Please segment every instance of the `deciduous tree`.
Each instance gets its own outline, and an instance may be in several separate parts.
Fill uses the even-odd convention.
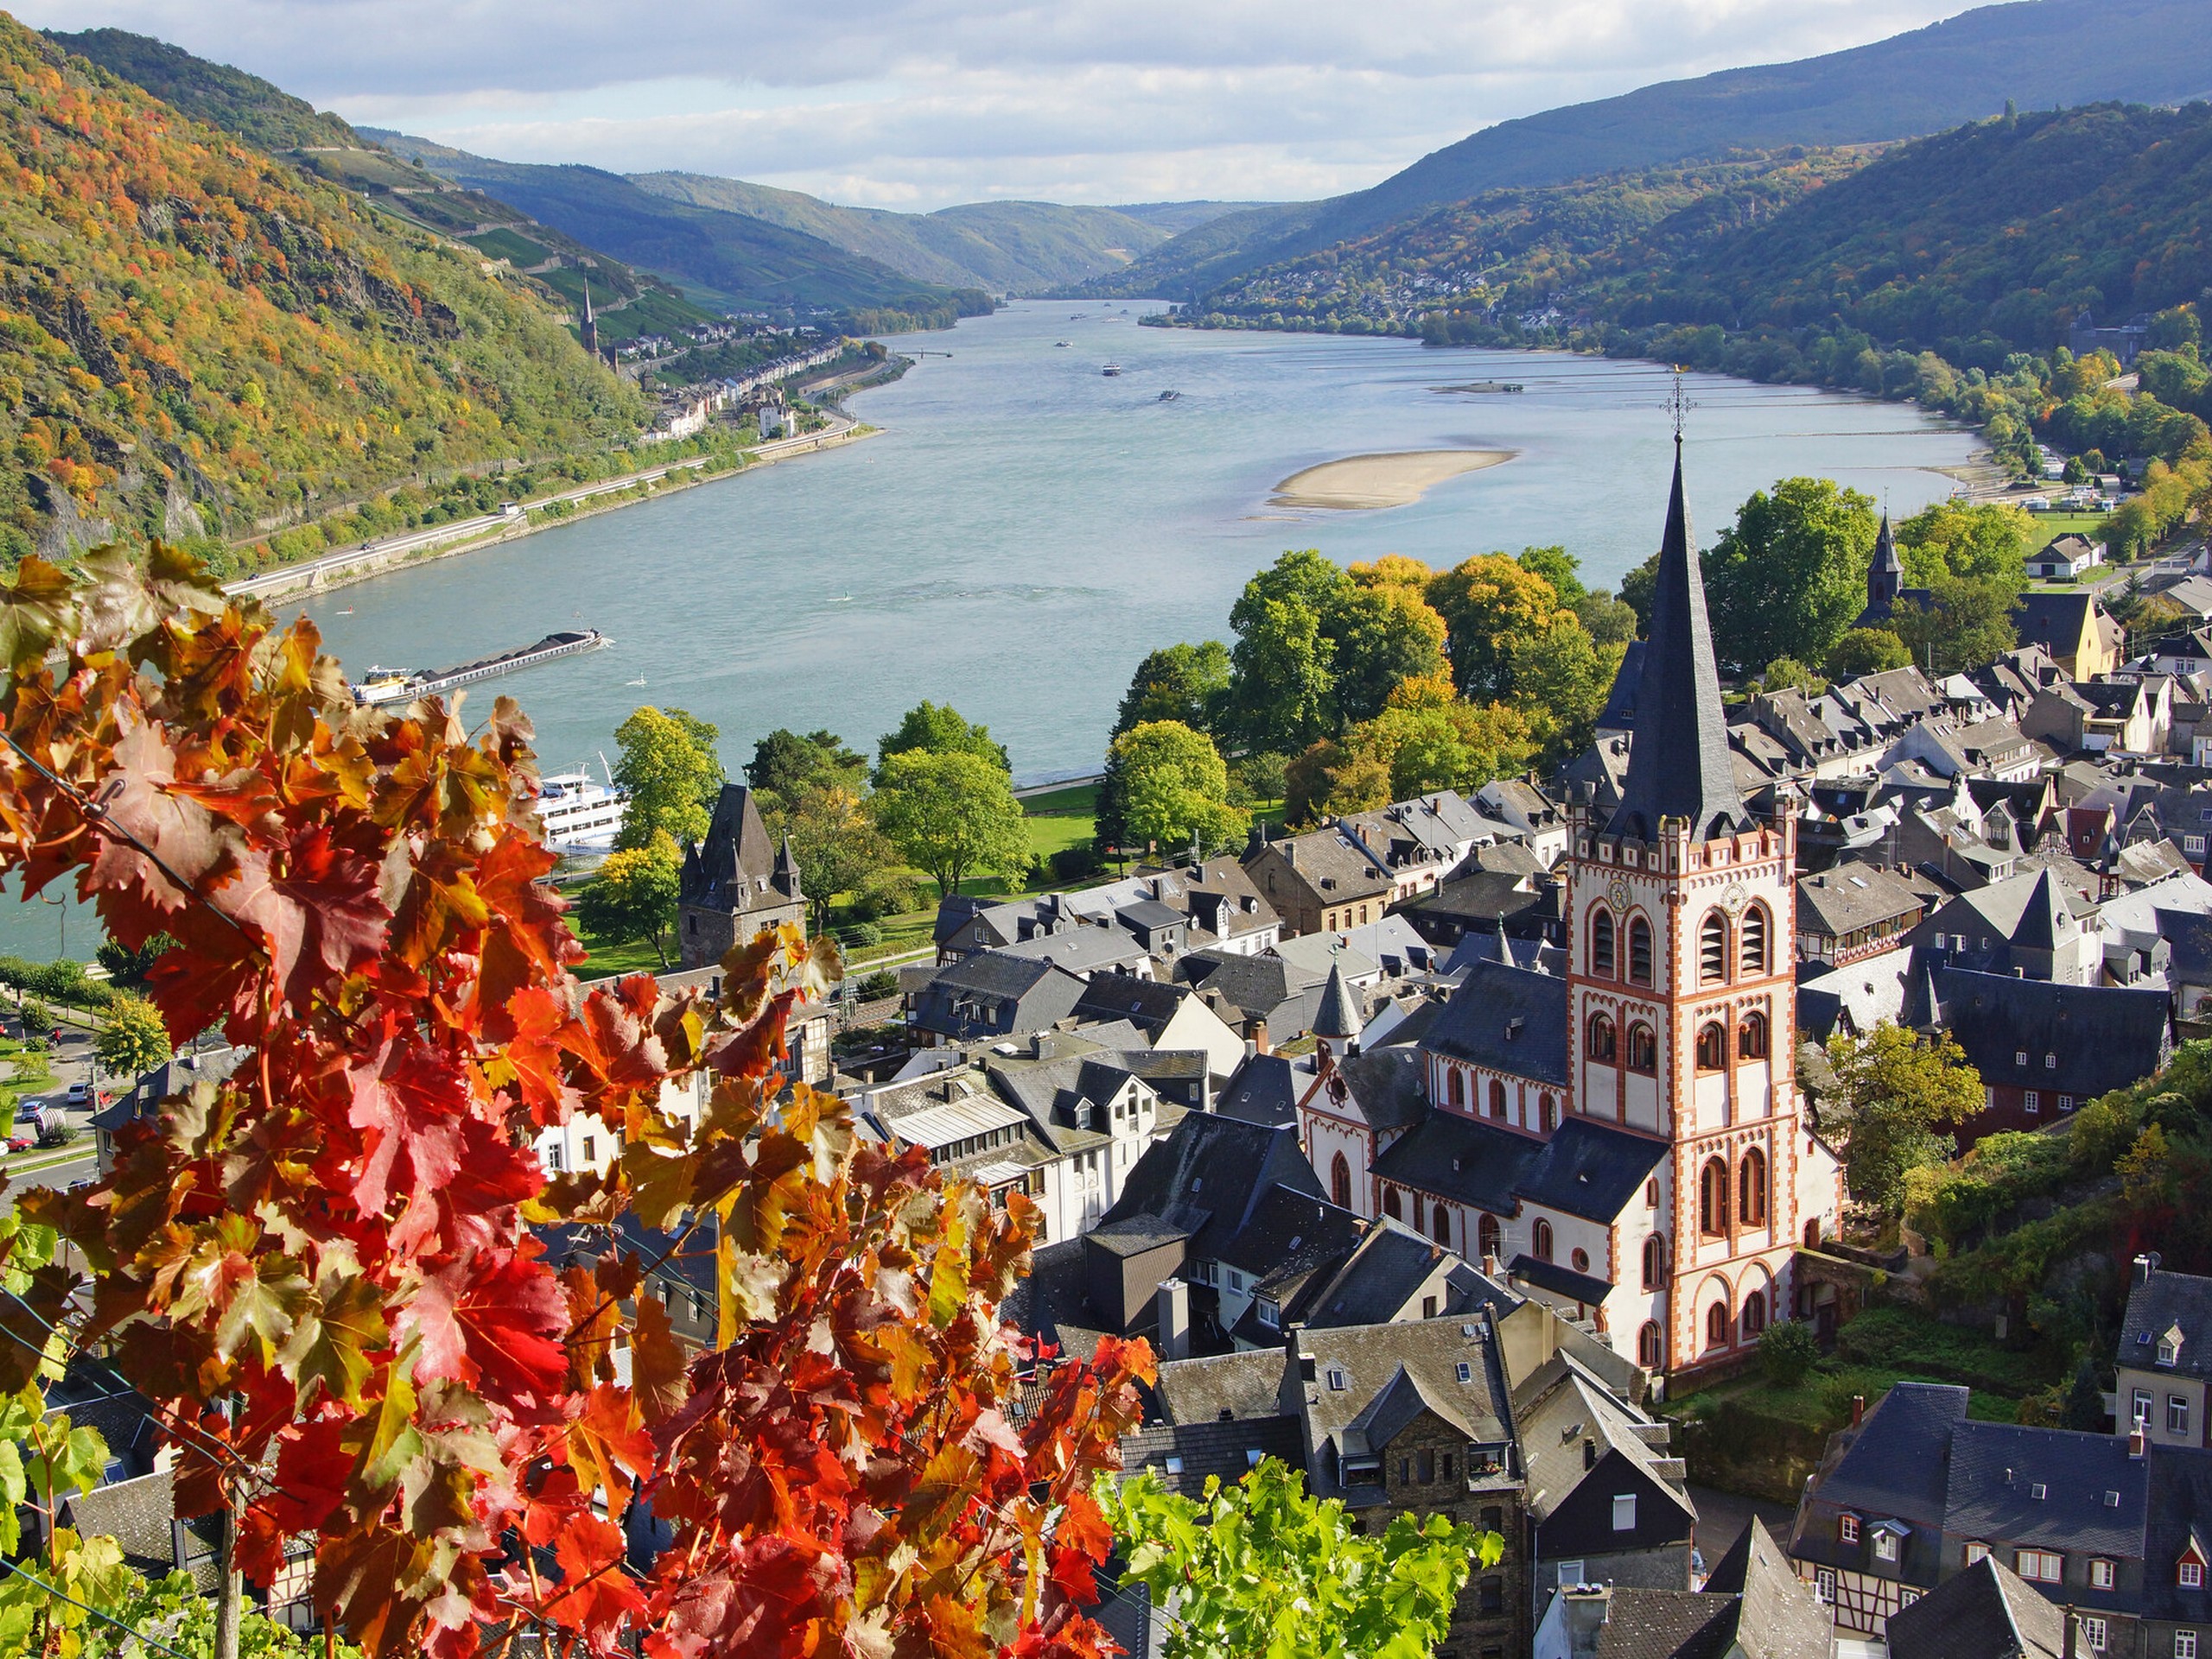
[[[1725,663],[1751,669],[1781,657],[1820,662],[1865,604],[1866,575],[1878,528],[1872,498],[1821,479],[1791,478],[1751,496],[1704,557],[1703,573],[1716,653]]]
[[[121,1077],[135,1077],[152,1070],[169,1058],[173,1051],[168,1033],[157,1010],[142,996],[126,994],[115,996],[102,1013],[93,1046],[100,1065],[110,1074]]]
[[[1227,803],[1228,771],[1211,739],[1178,721],[1149,721],[1116,739],[1109,751],[1107,771],[1118,780],[1125,835],[1137,845],[1175,851],[1194,840],[1209,855],[1240,840],[1249,826],[1249,815]]]
[[[1543,634],[1561,607],[1548,578],[1501,552],[1473,556],[1433,579],[1427,591],[1430,606],[1443,617],[1448,631],[1446,649],[1455,684],[1465,697],[1477,702],[1510,701],[1516,690],[1512,658],[1515,642]]]
[[[664,969],[669,965],[666,946],[668,932],[675,924],[683,860],[670,836],[662,831],[645,847],[617,849],[605,859],[592,879],[577,894],[576,914],[585,931],[607,945],[620,945],[641,938],[652,943]]]
[[[937,753],[968,753],[1007,773],[1011,768],[1006,748],[992,740],[985,725],[970,723],[950,705],[938,705],[925,699],[903,716],[899,728],[880,738],[875,781],[880,785],[891,760],[895,755],[918,751]]]
[[[841,894],[862,888],[869,879],[898,865],[898,854],[879,829],[870,805],[853,788],[834,785],[804,787],[782,817],[809,900],[810,918],[817,933],[826,931],[831,906]]]
[[[972,874],[1000,874],[1013,881],[1026,873],[1031,859],[1023,814],[1005,772],[972,752],[940,753],[918,749],[893,753],[883,765],[875,813],[880,829],[905,857],[936,880],[941,895],[949,896]]]
[[[716,753],[717,728],[681,709],[637,709],[615,731],[620,753],[613,781],[629,798],[615,845],[622,849],[649,847],[657,835],[665,835],[678,848],[705,839],[715,801],[726,778]]]
[[[1901,1213],[1907,1171],[1953,1156],[1957,1146],[1947,1131],[1973,1116],[1985,1103],[1980,1076],[1948,1032],[1927,1038],[1885,1020],[1862,1038],[1840,1033],[1830,1039],[1827,1052],[1839,1084],[1832,1103],[1822,1102],[1822,1126],[1841,1136],[1847,1185],[1855,1199],[1885,1215]]]
[[[1230,688],[1230,662],[1228,647],[1218,640],[1209,640],[1198,644],[1179,644],[1151,652],[1138,667],[1122,700],[1109,740],[1149,721],[1174,721],[1210,735],[1217,730]]]
[[[1824,664],[1831,680],[1846,681],[1866,675],[1908,666],[1912,655],[1893,628],[1856,628],[1847,631],[1831,649]]]

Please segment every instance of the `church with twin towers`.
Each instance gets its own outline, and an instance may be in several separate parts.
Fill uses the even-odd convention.
[[[1311,1091],[1300,1111],[1309,1156],[1339,1203],[1397,1218],[1594,1325],[1650,1371],[1679,1376],[1741,1358],[1770,1322],[1802,1313],[1793,1268],[1796,1251],[1833,1235],[1842,1199],[1839,1161],[1804,1116],[1794,1078],[1796,822],[1786,794],[1762,813],[1748,807],[1734,780],[1698,557],[1690,537],[1678,435],[1674,477],[1636,699],[1630,760],[1617,805],[1574,804],[1564,874],[1565,973],[1549,973],[1496,959],[1479,962],[1419,1043],[1429,1109],[1414,1126],[1390,1128],[1389,1111],[1363,1109],[1354,1086]]]

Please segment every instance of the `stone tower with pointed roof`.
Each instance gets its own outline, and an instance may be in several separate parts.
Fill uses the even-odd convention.
[[[581,344],[587,353],[597,357],[599,349],[595,318],[592,306],[588,275],[583,279],[582,298],[583,302],[583,312],[580,327]]]
[[[1904,588],[1904,573],[1895,543],[1890,518],[1885,511],[1868,573],[1866,614],[1888,615]]]
[[[679,885],[678,924],[682,964],[686,969],[714,965],[735,944],[749,941],[758,931],[787,923],[804,927],[806,906],[798,869],[787,838],[779,849],[771,840],[751,790],[743,785],[725,784],[718,798],[705,841],[686,849]]]
[[[1678,434],[1675,473],[1636,697],[1630,758],[1618,809],[1603,817],[1586,804],[1576,808],[1567,866],[1569,938],[1567,1110],[1573,1116],[1664,1144],[1643,1195],[1612,1226],[1606,1313],[1615,1346],[1655,1371],[1682,1373],[1740,1358],[1767,1324],[1792,1313],[1794,1252],[1806,1241],[1804,1218],[1834,1217],[1840,1199],[1834,1158],[1806,1133],[1794,1084],[1794,821],[1785,806],[1764,819],[1747,810],[1733,774],[1698,558],[1688,526]]]

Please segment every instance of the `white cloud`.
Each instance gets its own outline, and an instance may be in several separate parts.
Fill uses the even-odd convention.
[[[124,26],[250,69],[359,123],[396,126],[511,160],[584,162],[626,171],[678,167],[804,188],[847,201],[915,207],[1006,195],[1102,201],[1201,195],[1247,199],[1312,196],[1360,188],[1490,122],[1716,67],[1789,59],[1880,37],[1959,10],[1958,0],[1386,0],[1359,6],[1255,0],[1091,0],[993,8],[947,0],[855,0],[832,8],[771,0],[672,0],[652,9],[550,0],[36,0],[19,11],[42,27]]]

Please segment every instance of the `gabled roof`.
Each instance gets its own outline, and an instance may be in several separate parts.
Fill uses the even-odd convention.
[[[1376,1161],[1373,1173],[1385,1181],[1444,1197],[1497,1215],[1510,1216],[1516,1212],[1516,1192],[1522,1174],[1541,1153],[1543,1145],[1533,1138],[1448,1110],[1436,1110],[1389,1147]]]
[[[1662,818],[1688,819],[1700,837],[1748,825],[1731,758],[1699,563],[1690,538],[1678,435],[1674,479],[1655,581],[1648,638],[1638,686],[1630,757],[1620,805],[1605,830],[1607,834],[1656,840]]]
[[[1313,1376],[1302,1382],[1308,1474],[1316,1495],[1360,1506],[1384,1502],[1381,1487],[1344,1487],[1337,1459],[1325,1449],[1347,1450],[1348,1432],[1355,1421],[1366,1417],[1360,1439],[1402,1426],[1408,1399],[1425,1404],[1445,1421],[1458,1423],[1469,1442],[1501,1446],[1510,1440],[1510,1404],[1487,1314],[1478,1310],[1459,1317],[1299,1331],[1293,1338],[1295,1356],[1313,1357]],[[1370,1407],[1403,1375],[1417,1386],[1382,1412],[1370,1414]]]
[[[1569,1116],[1555,1129],[1517,1183],[1516,1192],[1526,1202],[1608,1224],[1618,1217],[1667,1153],[1663,1141],[1607,1127],[1578,1116]]]
[[[1344,1089],[1341,1098],[1332,1090],[1332,1101],[1337,1109],[1351,1109],[1376,1131],[1388,1132],[1415,1126],[1429,1114],[1423,1062],[1417,1050],[1410,1046],[1392,1046],[1360,1052],[1338,1062],[1337,1071]]]
[[[1351,1254],[1300,1302],[1296,1317],[1313,1328],[1372,1323],[1397,1315],[1407,1307],[1411,1298],[1453,1258],[1445,1249],[1412,1232],[1402,1224],[1386,1217],[1373,1224]]]
[[[1488,961],[1475,963],[1423,1042],[1424,1048],[1484,1067],[1564,1087],[1567,1079],[1567,985],[1565,980]]]
[[[1161,1361],[1154,1390],[1161,1412],[1170,1421],[1189,1423],[1224,1421],[1232,1418],[1272,1417],[1277,1414],[1285,1363],[1284,1353],[1278,1349]]]
[[[1888,1617],[1887,1630],[1889,1659],[2060,1659],[2067,1650],[2064,1613],[1992,1555],[1988,1555]]]
[[[2184,1552],[2192,1549],[2202,1560],[2212,1540],[2212,1451],[2155,1445],[2149,1448],[2150,1481],[2149,1510],[2145,1541],[2145,1581],[2140,1611],[2144,1618],[2212,1626],[2212,1584],[2190,1590],[2181,1587],[2176,1570]]]
[[[1288,1058],[1275,1053],[1248,1055],[1223,1091],[1215,1097],[1211,1110],[1221,1116],[1269,1127],[1295,1124],[1297,1099],[1306,1085]]]
[[[1945,1510],[1949,1446],[1954,1430],[1966,1419],[1970,1390],[1961,1386],[1905,1382],[1896,1384],[1872,1408],[1840,1459],[1814,1488],[1820,1501],[1840,1508],[1902,1518],[1923,1528],[1941,1529]]]
[[[1942,966],[1908,981],[1907,1021],[1918,1027],[1939,1023],[1949,1031],[1986,1083],[2065,1093],[2082,1103],[2156,1072],[2170,1052],[2170,997],[2164,989],[2067,984]],[[1938,1006],[1926,1007],[1930,985]]]
[[[1953,1426],[1942,1529],[1959,1537],[2086,1553],[2119,1559],[2139,1558],[2146,1511],[2147,1473],[2144,1460],[2133,1458],[2125,1437],[1970,1420]]]
[[[1125,1179],[1121,1197],[1101,1219],[1109,1223],[1140,1215],[1169,1217],[1203,1210],[1206,1220],[1194,1230],[1189,1254],[1195,1259],[1214,1259],[1230,1245],[1268,1189],[1279,1184],[1319,1198],[1321,1185],[1290,1126],[1264,1127],[1200,1111],[1187,1113],[1166,1138],[1148,1147]]]
[[[1463,1436],[1472,1439],[1474,1431],[1470,1419],[1459,1408],[1459,1403],[1402,1365],[1362,1412],[1342,1431],[1341,1444],[1348,1453],[1379,1452],[1424,1413],[1434,1415]]]
[[[2212,1278],[2154,1268],[2145,1281],[2131,1288],[2117,1346],[2117,1363],[2133,1369],[2171,1370],[2174,1374],[2212,1380]],[[2183,1336],[2177,1363],[2171,1368],[2158,1364],[2161,1338],[2177,1325]]]

